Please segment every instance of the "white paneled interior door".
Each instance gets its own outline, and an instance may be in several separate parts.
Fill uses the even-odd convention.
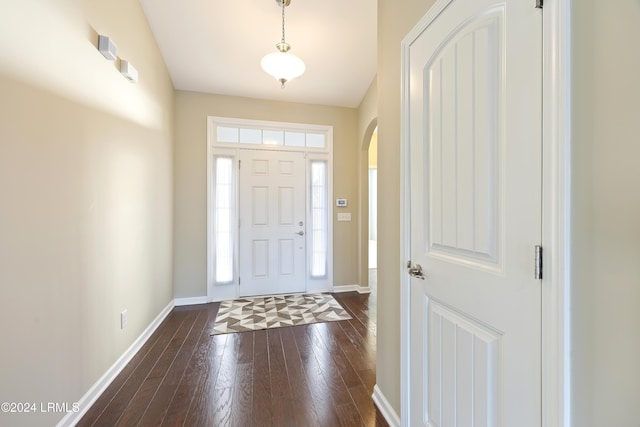
[[[239,296],[271,295],[275,294],[304,292],[306,288],[306,250],[305,161],[303,152],[294,152],[242,149],[240,153],[239,196],[239,217],[240,221],[239,236],[239,275],[240,281]]]
[[[495,427],[502,426],[539,427],[541,423],[541,282],[534,278],[534,253],[541,240],[541,14],[531,0],[451,0],[438,2],[424,20],[405,50],[406,126],[408,134],[410,181],[410,253],[411,259],[409,341],[409,418],[405,425],[437,427]]]

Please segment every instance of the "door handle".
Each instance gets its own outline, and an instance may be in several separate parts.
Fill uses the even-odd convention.
[[[296,234],[300,236],[302,236],[306,233],[302,230],[301,230],[297,232],[294,232],[294,234]]]
[[[425,280],[425,278],[423,270],[420,264],[417,264],[412,267],[409,264],[408,268],[408,272],[410,276],[417,278],[421,280]]]

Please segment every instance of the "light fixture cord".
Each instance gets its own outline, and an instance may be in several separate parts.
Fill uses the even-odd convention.
[[[282,10],[282,43],[285,44],[285,4],[285,0],[281,0]]]

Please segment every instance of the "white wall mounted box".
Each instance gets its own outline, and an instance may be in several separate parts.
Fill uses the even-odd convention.
[[[347,199],[336,199],[336,206],[339,207],[347,207],[348,204]]]
[[[98,49],[103,56],[107,59],[114,61],[117,57],[117,47],[113,41],[107,36],[99,35],[98,45]]]
[[[121,60],[120,66],[120,70],[121,74],[131,82],[133,83],[137,83],[138,79],[138,72],[129,62],[125,60]]]

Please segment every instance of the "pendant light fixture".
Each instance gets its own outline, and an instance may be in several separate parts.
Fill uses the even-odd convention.
[[[261,66],[265,72],[272,76],[281,83],[281,87],[285,88],[285,83],[303,74],[306,68],[304,63],[301,59],[289,52],[291,47],[285,40],[285,7],[290,5],[291,0],[275,0],[282,10],[282,38],[280,43],[276,44],[277,51],[264,56],[261,61]]]

